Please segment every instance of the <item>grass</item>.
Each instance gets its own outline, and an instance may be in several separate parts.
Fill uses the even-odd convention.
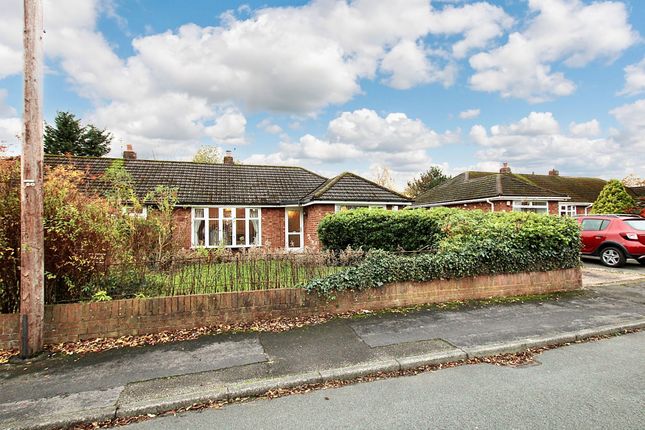
[[[331,265],[324,262],[293,258],[282,259],[254,259],[219,262],[207,261],[193,261],[174,265],[170,267],[155,269],[118,269],[107,279],[98,279],[91,289],[106,290],[112,298],[139,296],[153,297],[261,290],[299,287],[311,280],[344,270],[345,266]]]

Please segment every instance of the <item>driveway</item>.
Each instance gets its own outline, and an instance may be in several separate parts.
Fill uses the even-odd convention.
[[[634,260],[629,260],[625,266],[620,268],[610,268],[601,264],[599,259],[587,257],[582,258],[583,285],[587,287],[591,286],[607,284],[628,283],[640,281],[645,281],[645,267]]]

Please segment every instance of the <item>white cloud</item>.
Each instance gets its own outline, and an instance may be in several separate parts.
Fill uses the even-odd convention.
[[[386,54],[381,63],[381,70],[392,75],[384,82],[395,89],[408,89],[418,85],[426,83],[439,82],[446,86],[450,86],[454,83],[456,76],[456,66],[453,64],[448,64],[442,69],[438,67],[430,61],[429,57],[422,43],[408,40],[402,40]]]
[[[625,85],[623,89],[619,94],[626,95],[633,95],[645,92],[645,58],[638,63],[625,67]]]
[[[475,154],[480,161],[479,165],[494,170],[503,162],[509,162],[514,171],[545,173],[555,166],[562,173],[570,175],[586,175],[606,177],[621,177],[630,172],[643,173],[644,166],[637,154],[645,153],[645,106],[645,99],[632,104],[622,106],[611,111],[623,128],[607,137],[598,137],[601,130],[597,120],[580,123],[571,123],[568,132],[562,131],[557,121],[550,112],[534,112],[514,123],[506,125],[495,125],[487,129],[481,125],[472,126],[470,134],[471,140],[482,148]]]
[[[268,154],[255,154],[243,161],[247,163],[260,163],[300,165],[320,170],[325,169],[333,174],[338,173],[332,163],[352,162],[356,160],[360,160],[376,165],[384,165],[391,169],[396,182],[400,186],[421,171],[425,171],[433,162],[427,150],[444,144],[457,143],[460,138],[459,131],[450,131],[440,134],[430,129],[421,120],[408,118],[404,113],[392,113],[382,116],[370,109],[360,109],[352,112],[343,112],[329,123],[326,136],[318,138],[307,133],[294,143],[282,142],[279,147],[279,152]]]
[[[621,153],[625,155],[624,164],[626,169],[632,169],[628,172],[635,172],[641,176],[645,176],[645,163],[643,163],[643,154],[645,154],[645,99],[641,99],[629,104],[624,105],[611,110],[610,112],[622,126],[621,130],[615,133],[613,139],[621,144]]]
[[[8,153],[13,155],[19,151],[19,136],[22,131],[22,123],[21,118],[17,116],[16,110],[6,104],[6,98],[8,94],[5,89],[0,89],[0,147],[4,147]]]
[[[464,119],[472,119],[478,117],[480,114],[480,109],[469,109],[459,113],[459,118]]]
[[[269,119],[265,118],[257,124],[257,127],[263,130],[268,133],[273,134],[279,134],[283,133],[283,129],[278,125],[274,123]]]
[[[608,1],[586,4],[578,0],[529,0],[529,9],[534,16],[525,31],[512,33],[506,44],[490,51],[477,54],[470,58],[470,65],[476,72],[470,79],[471,88],[479,91],[498,92],[504,97],[522,98],[532,102],[539,102],[574,93],[576,86],[561,72],[552,71],[552,64],[561,61],[568,67],[581,67],[596,59],[607,59],[611,61],[638,40],[638,35],[629,24],[625,3]]]
[[[599,122],[595,119],[585,122],[580,123],[572,122],[570,123],[569,128],[570,133],[574,136],[579,136],[594,137],[600,135],[601,131]]]
[[[429,24],[431,33],[442,35],[463,35],[463,38],[452,46],[453,55],[457,58],[463,58],[470,51],[477,48],[484,48],[493,40],[503,35],[504,31],[510,28],[514,22],[513,18],[506,14],[502,8],[483,2],[460,6],[459,7],[449,6],[440,11],[433,12]]]

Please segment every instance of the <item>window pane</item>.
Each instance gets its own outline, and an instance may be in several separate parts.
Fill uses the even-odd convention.
[[[205,220],[194,220],[194,226],[193,245],[198,246],[205,246]]]
[[[226,218],[232,218],[233,210],[230,208],[223,208],[223,217]]]
[[[288,210],[288,232],[291,233],[298,233],[301,231],[300,220],[300,211],[298,210]]]
[[[218,246],[219,244],[219,221],[215,219],[216,220],[210,220],[209,223],[209,246]]]
[[[645,220],[628,220],[626,221],[625,221],[628,225],[637,230],[644,231],[645,231]]]
[[[238,245],[244,245],[246,244],[245,240],[246,240],[245,223],[244,219],[239,219],[237,220],[236,221],[236,237],[235,244]]]
[[[582,230],[587,231],[597,231],[601,230],[601,225],[602,227],[603,220],[597,219],[587,219],[582,221]]]
[[[253,220],[253,219],[249,221],[249,244],[252,245],[257,245],[260,243],[259,238],[259,220]]]
[[[231,246],[233,243],[233,234],[232,229],[233,227],[232,220],[223,220],[223,244],[226,246]]]
[[[208,215],[209,219],[218,219],[219,217],[219,208],[209,208],[208,211]]]
[[[245,208],[236,208],[236,218],[240,219],[244,219],[245,217]]]
[[[289,248],[300,248],[301,244],[300,243],[300,234],[289,234],[288,237]]]
[[[195,214],[195,218],[204,218],[204,208],[195,208],[194,210]]]
[[[249,217],[252,218],[259,218],[259,210],[256,208],[250,208],[249,211]]]

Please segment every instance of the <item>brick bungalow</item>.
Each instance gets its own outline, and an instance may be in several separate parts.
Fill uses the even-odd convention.
[[[133,178],[135,192],[141,198],[160,185],[176,188],[178,192],[178,203],[174,214],[181,242],[185,248],[208,247],[247,248],[261,246],[273,249],[301,250],[305,248],[318,248],[317,225],[326,214],[361,207],[375,207],[397,210],[412,204],[411,199],[352,173],[346,172],[332,178],[326,178],[303,168],[295,167],[235,164],[232,156],[228,152],[222,164],[207,164],[173,161],[139,160],[130,147],[124,153],[124,166]],[[67,165],[88,173],[93,187],[103,192],[108,185],[100,180],[102,175],[115,159],[108,158],[55,156],[47,155],[44,162],[50,166]]]
[[[583,215],[588,213],[607,181],[597,178],[560,176],[557,170],[551,170],[547,175],[531,174],[514,174],[505,162],[499,173],[470,171],[465,172],[419,196],[415,202],[414,207],[435,207],[439,206],[456,207],[467,209],[480,209],[488,211],[527,211],[557,215]]]

